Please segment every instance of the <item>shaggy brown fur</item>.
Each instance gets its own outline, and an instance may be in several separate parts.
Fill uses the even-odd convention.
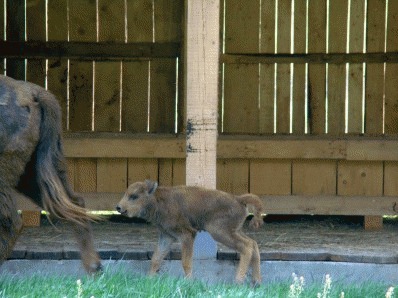
[[[237,196],[220,191],[196,187],[181,186],[177,187],[158,187],[157,182],[147,180],[143,182],[137,182],[129,186],[125,194],[116,207],[117,211],[129,217],[140,217],[156,224],[160,232],[158,245],[152,258],[150,274],[156,273],[159,269],[161,262],[170,250],[171,244],[176,240],[180,240],[182,247],[182,264],[186,276],[191,277],[192,270],[193,243],[197,232],[203,230],[208,231],[216,241],[236,250],[240,253],[240,260],[236,275],[236,282],[243,282],[249,267],[252,267],[253,282],[257,283],[261,282],[260,263],[260,256],[257,243],[242,232],[242,226],[248,214],[248,206],[254,207],[254,216],[250,222],[251,226],[257,228],[263,224],[262,214],[262,204],[258,197],[252,194]]]
[[[100,269],[101,265],[98,254],[94,249],[90,223],[93,217],[86,213],[83,199],[75,195],[68,184],[66,173],[65,159],[63,154],[61,134],[61,112],[57,100],[51,93],[36,85],[27,82],[19,81],[0,75],[0,261],[6,259],[12,248],[21,227],[21,220],[17,212],[15,201],[16,197],[23,194],[54,216],[72,222],[81,252],[83,264],[87,271],[94,272]]]

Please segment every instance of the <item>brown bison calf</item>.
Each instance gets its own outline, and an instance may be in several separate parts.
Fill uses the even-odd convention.
[[[17,197],[24,195],[55,216],[73,223],[74,232],[80,249],[83,265],[88,272],[95,272],[101,269],[100,257],[94,248],[90,222],[94,218],[86,212],[83,199],[73,193],[67,179],[65,159],[63,153],[62,142],[61,111],[57,100],[54,95],[39,86],[0,75],[0,262],[8,257],[18,236],[22,223],[15,204]]]
[[[242,232],[242,226],[248,214],[248,205],[254,207],[254,216],[250,222],[251,226],[257,228],[262,225],[262,204],[257,196],[250,194],[236,196],[221,191],[195,187],[180,186],[176,187],[158,187],[157,182],[147,180],[144,182],[137,182],[129,186],[125,194],[116,207],[118,212],[129,217],[140,217],[156,224],[160,232],[159,241],[152,259],[150,274],[157,272],[164,257],[169,253],[171,245],[174,241],[179,240],[182,246],[182,264],[186,276],[191,277],[192,270],[193,243],[197,232],[203,230],[208,231],[216,241],[236,250],[240,253],[240,260],[236,275],[236,282],[243,282],[249,267],[252,267],[253,283],[261,283],[260,256],[257,243]]]

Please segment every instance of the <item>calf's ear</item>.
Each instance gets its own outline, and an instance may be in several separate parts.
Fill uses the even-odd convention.
[[[147,186],[148,190],[148,194],[150,195],[154,194],[154,193],[156,190],[158,186],[158,183],[155,181],[149,180],[145,180],[145,182]]]

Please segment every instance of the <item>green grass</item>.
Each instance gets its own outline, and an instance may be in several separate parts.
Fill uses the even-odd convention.
[[[174,278],[165,276],[155,277],[146,277],[134,275],[120,271],[112,273],[106,270],[103,275],[95,277],[86,277],[78,281],[72,277],[48,277],[36,276],[28,278],[6,277],[0,277],[0,297],[30,297],[62,297],[75,297],[79,298],[86,297],[138,297],[151,297],[155,298],[162,297],[199,297],[203,298],[208,297],[220,298],[225,297],[270,297],[274,298],[281,297],[317,297],[318,293],[322,293],[325,285],[308,286],[304,284],[302,293],[293,295],[290,288],[300,286],[297,281],[286,281],[285,283],[267,284],[253,289],[247,285],[238,285],[224,284],[208,285],[198,281]],[[388,287],[383,285],[369,284],[358,286],[352,286],[332,284],[327,294],[319,297],[385,297]],[[344,296],[340,293],[344,291]]]

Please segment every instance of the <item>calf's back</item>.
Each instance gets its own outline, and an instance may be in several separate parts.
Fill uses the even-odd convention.
[[[217,190],[212,190],[199,187],[187,186],[180,186],[176,187],[158,187],[155,194],[158,204],[158,211],[171,218],[175,218],[182,217],[188,219],[192,226],[200,230],[205,229],[206,223],[216,220],[229,219],[236,221],[243,221],[246,217],[248,213],[246,207],[237,201],[233,195]]]

